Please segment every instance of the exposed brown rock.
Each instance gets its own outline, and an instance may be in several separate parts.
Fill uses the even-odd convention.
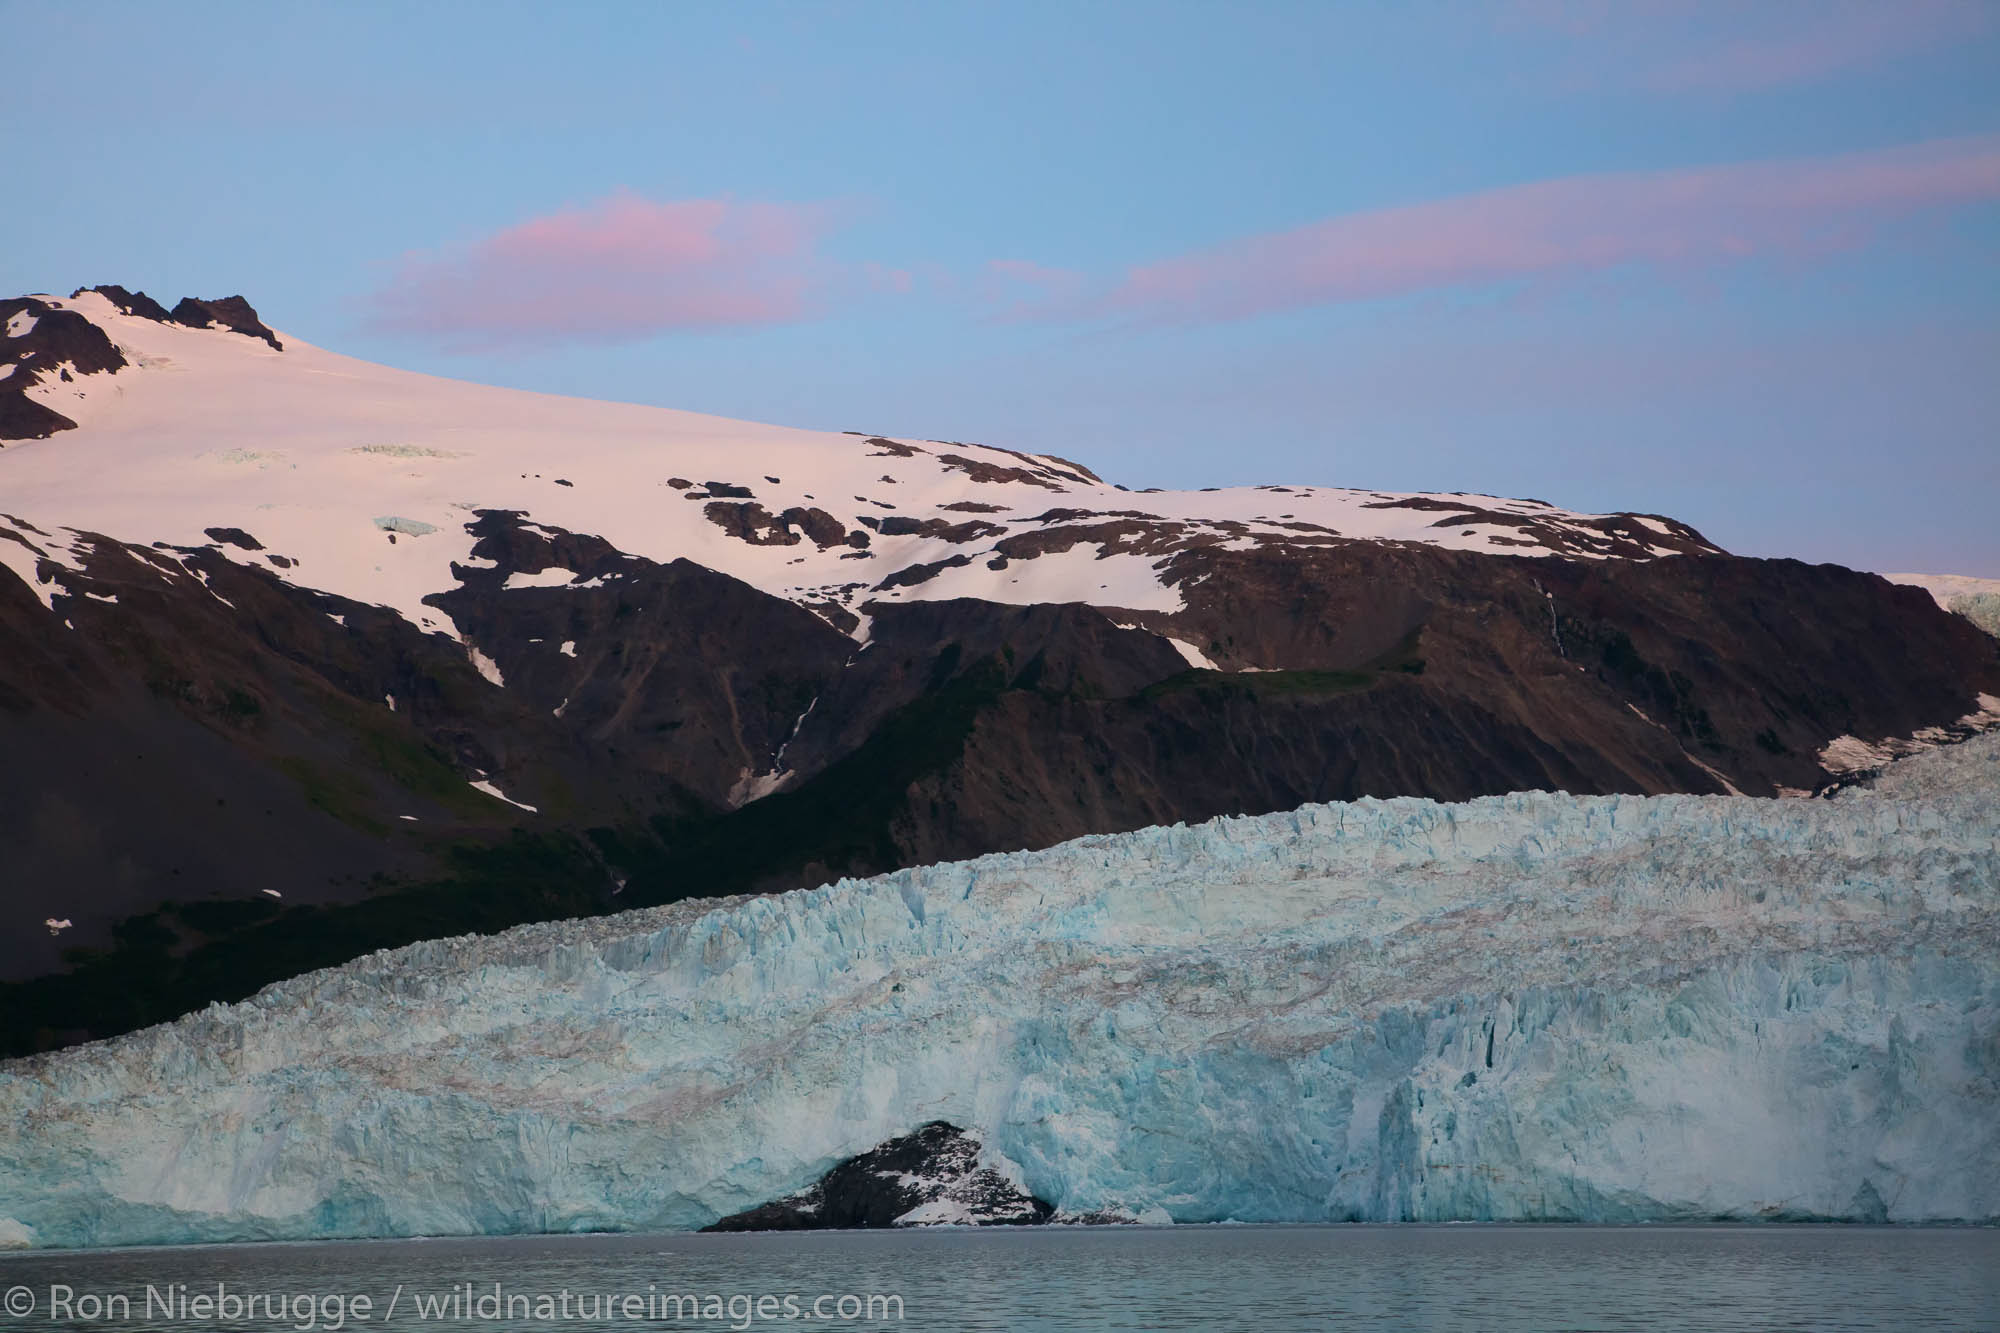
[[[1365,503],[1363,508],[1432,511],[1447,514],[1430,526],[1441,528],[1477,524],[1516,528],[1517,538],[1489,537],[1497,545],[1539,545],[1558,553],[1577,553],[1645,560],[1661,549],[1688,554],[1714,554],[1720,550],[1685,523],[1652,515],[1561,516],[1498,509],[1447,496],[1411,496]],[[1604,534],[1600,540],[1577,534],[1578,527]],[[1643,520],[1650,519],[1660,527],[1648,526]]]
[[[273,331],[261,322],[254,309],[241,295],[209,300],[185,297],[175,306],[169,316],[173,321],[196,328],[207,328],[217,322],[228,330],[264,341],[275,350],[283,350],[282,344]]]
[[[134,293],[114,284],[102,284],[92,288],[80,288],[72,294],[72,299],[86,291],[93,291],[105,296],[122,312],[129,315],[135,315],[161,322],[170,322],[172,318],[167,309],[141,291]]]
[[[907,566],[888,575],[875,586],[880,590],[919,585],[933,578],[945,569],[964,566],[971,563],[971,556],[959,554],[944,559]]]
[[[879,521],[878,531],[884,536],[919,535],[954,543],[962,543],[988,536],[1003,535],[1008,529],[984,521],[974,520],[955,524],[936,518],[920,520],[906,516],[893,516]]]
[[[731,536],[754,545],[797,545],[802,531],[820,549],[852,543],[849,534],[840,520],[826,511],[815,507],[792,507],[774,516],[759,503],[711,501],[704,508],[704,515]]]
[[[784,524],[761,505],[755,502],[739,503],[712,501],[704,506],[704,515],[730,536],[753,545],[797,545],[801,536]]]
[[[235,546],[248,551],[264,551],[263,545],[240,528],[226,527],[210,527],[203,530],[212,541]]]
[[[938,460],[948,468],[963,472],[976,483],[1020,483],[1054,491],[1066,489],[1043,471],[1006,467],[956,454],[940,454]]]
[[[104,332],[79,313],[33,297],[0,300],[0,328],[17,315],[32,315],[35,326],[19,337],[0,337],[0,365],[13,367],[0,381],[0,441],[44,438],[75,427],[75,422],[55,409],[27,396],[27,389],[41,384],[71,382],[72,375],[115,373],[129,364]]]

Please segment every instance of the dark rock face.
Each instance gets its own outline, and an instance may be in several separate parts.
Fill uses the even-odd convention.
[[[210,527],[203,530],[212,541],[235,546],[248,551],[263,551],[263,545],[250,535],[239,528]]]
[[[76,422],[30,398],[21,392],[6,392],[7,385],[0,381],[0,441],[43,439],[62,431],[75,428]]]
[[[1834,781],[1815,756],[1835,736],[1896,737],[1973,712],[1978,692],[2000,693],[2000,643],[1910,591],[1837,567],[1692,556],[1638,565],[1500,559],[1421,548],[1352,544],[1306,558],[1269,552],[1207,552],[1187,610],[1124,630],[1087,606],[1002,607],[973,601],[874,605],[870,642],[805,718],[782,758],[793,777],[774,794],[701,825],[663,824],[653,851],[633,857],[632,901],[665,901],[691,881],[735,891],[782,888],[1157,824],[1289,809],[1306,802],[1409,795],[1455,800],[1526,789],[1633,793],[1822,790]],[[1193,670],[1162,635],[1182,639],[1232,671]]]
[[[85,291],[93,291],[105,296],[123,313],[142,317],[161,322],[171,322],[172,317],[167,309],[141,291],[133,293],[116,284],[103,284],[90,288],[79,288],[71,297],[79,296]]]
[[[74,429],[76,423],[60,412],[27,396],[29,387],[73,381],[74,376],[117,372],[128,363],[106,334],[78,313],[30,296],[0,300],[0,441],[46,438],[62,430]],[[32,326],[19,335],[8,335],[3,330],[32,321]]]
[[[169,317],[175,322],[198,328],[208,328],[214,322],[232,331],[265,341],[275,350],[283,351],[282,344],[272,331],[260,321],[254,309],[241,295],[210,300],[189,297],[183,298],[170,313]]]
[[[636,796],[711,811],[726,808],[743,779],[766,771],[802,716],[833,683],[855,647],[850,639],[813,613],[686,560],[663,565],[625,555],[600,539],[527,526],[513,513],[488,510],[472,524],[475,558],[495,561],[494,568],[459,567],[460,587],[431,601],[502,670],[510,703],[560,723]],[[567,569],[589,587],[505,587],[511,575]]]
[[[303,970],[416,939],[693,897],[786,888],[1103,832],[1366,796],[1468,797],[1528,788],[1647,793],[1827,787],[1816,753],[1839,734],[1874,740],[1950,723],[2000,687],[2000,644],[1916,591],[1833,567],[1700,554],[1646,562],[1499,558],[1413,546],[1344,542],[1302,550],[1200,548],[1172,557],[1187,606],[1172,614],[962,601],[872,603],[868,645],[846,638],[840,606],[805,609],[683,560],[660,565],[501,510],[474,519],[475,557],[426,624],[288,584],[255,533],[216,528],[211,546],[161,551],[90,538],[81,573],[42,563],[62,633],[27,587],[0,577],[0,845],[10,852],[0,892],[23,919],[72,918],[60,940],[35,930],[9,937],[0,972],[30,987],[0,997],[12,1049],[111,1035]],[[286,895],[277,916],[232,918],[268,886]],[[34,544],[35,530],[0,522],[0,539]],[[470,788],[489,779],[533,814]],[[63,957],[73,945],[104,951],[96,963]],[[1174,639],[1223,670],[1194,669]]]
[[[505,690],[484,679],[458,643],[388,611],[292,586],[257,559],[203,547],[159,551],[95,537],[82,543],[82,573],[47,565],[56,620],[16,577],[0,575],[0,841],[6,853],[0,896],[16,921],[72,920],[58,937],[40,929],[0,932],[0,1047],[12,1052],[110,1035],[381,946],[617,907],[622,871],[602,859],[585,830],[630,828],[665,810],[697,817],[723,811],[746,771],[763,771],[854,645],[817,616],[694,565],[643,566],[585,538],[543,538],[500,515],[481,520],[496,536],[478,549],[506,562],[454,593],[454,611],[508,674]],[[556,561],[617,577],[600,589],[504,588],[506,574]],[[532,815],[469,786],[480,777],[539,811]],[[36,536],[0,525],[0,541]]]
[[[796,545],[808,538],[820,549],[848,543],[849,535],[840,520],[820,507],[793,506],[774,516],[759,503],[712,501],[704,505],[704,515],[730,536],[754,545]],[[721,493],[714,490],[716,483],[709,483],[711,494]],[[728,488],[737,492],[744,488]]]
[[[30,387],[73,382],[76,377],[119,372],[128,361],[106,333],[82,315],[55,303],[30,296],[0,300],[0,330],[18,316],[33,320],[32,327],[19,336],[0,335],[0,441],[42,439],[75,427],[76,422],[56,408],[26,396]],[[205,329],[217,323],[230,331],[261,339],[279,351],[283,345],[242,296],[207,301],[185,298],[170,312],[142,292],[133,293],[113,283],[73,292],[72,299],[86,291],[101,293],[126,314]]]
[[[718,1220],[703,1230],[721,1232],[849,1229],[948,1224],[975,1225],[1034,1225],[1048,1222],[1054,1214],[1053,1206],[1020,1190],[996,1171],[979,1165],[979,1144],[956,1127],[940,1120],[839,1164],[802,1192]]]
[[[949,468],[964,472],[972,481],[986,483],[1017,483],[1055,491],[1064,489],[1056,475],[1043,468],[1031,467],[1011,468],[955,454],[940,454],[938,459]]]

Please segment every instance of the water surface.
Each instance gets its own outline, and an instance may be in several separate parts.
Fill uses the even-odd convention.
[[[791,1234],[549,1237],[290,1244],[5,1255],[0,1262],[11,1328],[242,1329],[444,1327],[496,1329],[773,1328],[808,1326],[918,1330],[1312,1330],[1378,1328],[1422,1330],[1977,1330],[2000,1329],[2000,1229],[1830,1227],[1214,1226]],[[250,1314],[212,1308],[220,1283],[223,1296],[265,1302]],[[35,1308],[20,1318],[23,1289]]]

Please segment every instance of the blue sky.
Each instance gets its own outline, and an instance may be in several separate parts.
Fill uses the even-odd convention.
[[[993,443],[1074,457],[1131,486],[1288,482],[1525,494],[1580,508],[1669,512],[1734,550],[1895,570],[2000,573],[2000,4],[1990,0],[1498,0],[1491,4],[89,5],[0,2],[9,48],[11,206],[0,213],[0,291],[54,290],[110,280],[160,296],[246,294],[274,325],[327,348],[436,374],[810,426]]]

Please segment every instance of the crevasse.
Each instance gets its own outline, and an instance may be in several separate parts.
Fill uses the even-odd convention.
[[[0,1243],[73,1246],[251,1239],[692,1227],[803,1187],[841,1159],[940,1118],[977,1132],[994,1164],[1060,1209],[1208,1220],[1845,1218],[1904,1221],[2000,1218],[2000,735],[1903,761],[1875,785],[1822,801],[1519,794],[1456,804],[1373,800],[1107,836],[776,896],[703,902],[384,951],[142,1033],[0,1067]]]

